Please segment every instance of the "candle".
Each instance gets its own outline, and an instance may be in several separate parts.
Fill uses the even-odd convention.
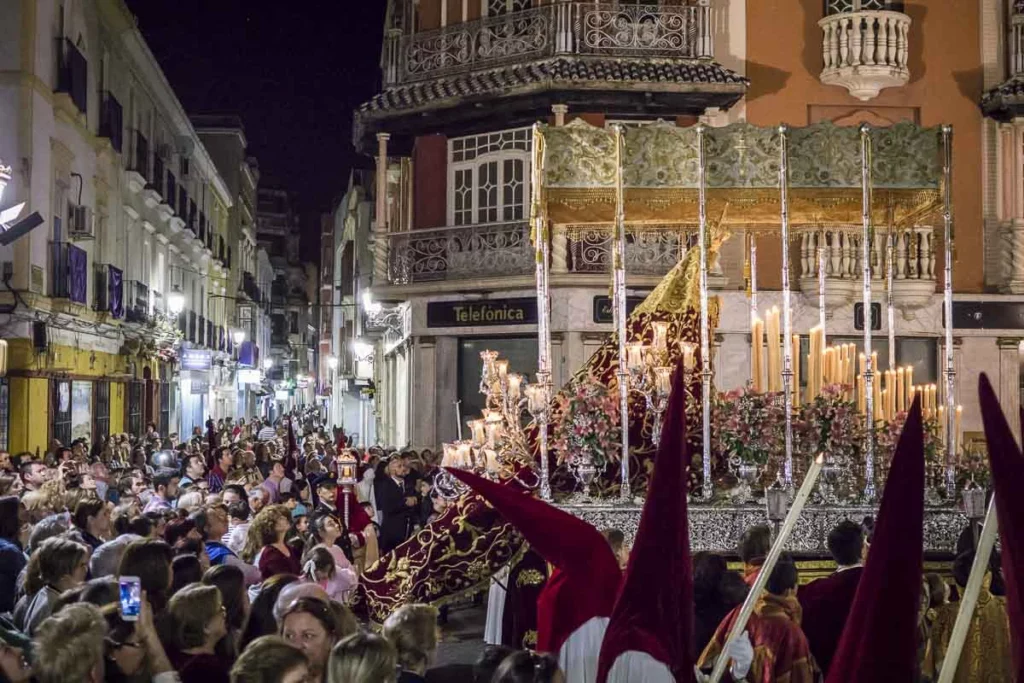
[[[940,405],[937,410],[938,420],[939,440],[944,446],[947,442],[945,407]]]
[[[933,412],[935,411],[937,404],[936,395],[937,397],[937,388],[935,384],[931,384],[928,388],[929,402],[930,411]]]
[[[891,420],[889,413],[889,397],[887,389],[882,389],[881,394],[881,401],[883,408],[882,407],[881,419],[887,422]]]
[[[792,336],[791,349],[792,373],[792,386],[793,398],[792,402],[794,406],[800,406],[801,397],[800,392],[800,344],[801,342],[799,333]]]
[[[905,386],[907,390],[907,395],[905,400],[906,408],[909,411],[913,401],[913,393],[912,389],[913,385],[913,365],[909,365],[905,367]]]
[[[544,411],[547,405],[547,393],[544,386],[540,384],[532,384],[527,386],[525,390],[527,401],[527,409],[532,414],[538,414]]]
[[[641,342],[631,342],[626,345],[626,369],[631,372],[635,372],[643,369],[646,346]]]
[[[793,501],[785,520],[759,573],[753,584],[729,633],[723,651],[728,651],[731,645],[746,628],[748,621],[789,538],[809,497],[822,468],[824,456],[819,454],[812,463],[804,480]],[[711,683],[719,683],[731,658],[723,655],[718,657],[710,679]]]
[[[485,427],[485,420],[481,419],[473,420],[468,423],[471,431],[471,442],[474,448],[479,448],[483,446],[486,438]]]
[[[500,361],[495,361],[494,365],[496,372],[498,381],[500,381],[503,385],[507,376],[509,363],[507,360],[498,360]]]
[[[654,386],[656,394],[661,397],[667,398],[671,391],[672,367],[664,366],[659,366],[654,369]]]
[[[865,382],[864,375],[857,376],[857,405],[859,414],[863,415],[866,414],[866,405]]]
[[[653,342],[652,344],[654,352],[660,354],[667,353],[667,336],[669,324],[663,321],[659,321],[652,324],[653,334]]]
[[[682,342],[681,347],[683,355],[684,367],[685,371],[690,372],[695,368],[695,360],[696,344],[692,342]]]
[[[866,357],[864,353],[859,353],[859,374],[863,375],[866,371]]]
[[[465,469],[473,467],[471,448],[469,444],[462,442],[456,444],[456,460],[460,469]]]
[[[493,449],[497,446],[501,437],[501,422],[493,421],[487,423],[486,427],[487,431],[487,446]]]
[[[881,383],[881,376],[879,375],[874,378],[872,395],[873,393],[873,421],[877,422],[884,419],[884,407],[882,403]]]
[[[834,349],[830,347],[825,349],[824,348],[823,359],[823,384],[826,385],[831,384],[833,380],[833,367]]]
[[[767,391],[775,392],[780,390],[781,371],[780,352],[779,310],[774,307],[767,312],[766,319],[767,345]]]
[[[752,323],[752,363],[751,368],[752,376],[753,390],[757,392],[763,392],[764,388],[762,383],[763,367],[763,338],[764,322],[759,318],[755,317]]]
[[[518,374],[511,374],[507,376],[508,387],[507,394],[509,402],[514,406],[520,400],[520,389],[523,377]]]
[[[497,457],[497,453],[493,450],[488,449],[484,451],[485,467],[488,473],[497,474],[500,470],[500,464]]]
[[[897,412],[903,412],[905,408],[906,393],[905,388],[905,368],[898,368],[896,372],[896,406]]]

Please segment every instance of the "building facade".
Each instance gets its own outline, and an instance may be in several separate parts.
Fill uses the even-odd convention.
[[[373,310],[408,311],[394,347],[372,337],[378,400],[388,445],[433,448],[459,437],[459,421],[480,412],[479,351],[492,348],[510,360],[510,369],[532,376],[537,367],[536,326],[484,315],[489,309],[527,309],[535,292],[529,227],[532,123],[561,126],[580,119],[593,126],[704,123],[716,127],[744,121],[758,126],[831,124],[883,128],[907,121],[923,126],[953,125],[955,244],[954,360],[968,441],[982,431],[975,389],[980,371],[1000,379],[1000,398],[1011,416],[1020,402],[1020,345],[1024,332],[1017,315],[1024,276],[1023,108],[1020,43],[1024,6],[1010,0],[978,0],[921,7],[879,0],[830,0],[816,4],[752,0],[628,3],[557,0],[391,0],[382,52],[383,89],[356,112],[355,140],[377,162],[372,230],[366,241],[371,253]],[[552,228],[551,312],[554,382],[561,386],[612,332],[607,300],[610,260],[608,232],[554,224]],[[931,214],[899,236],[894,260],[895,363],[915,366],[915,382],[943,383],[942,220]],[[710,281],[723,306],[714,342],[716,387],[724,390],[742,387],[750,378],[750,243],[757,244],[756,284],[761,309],[780,303],[781,251],[778,233],[740,229],[723,246]],[[859,220],[798,231],[789,247],[798,304],[793,330],[805,334],[817,321],[817,245],[825,249],[829,340],[861,343],[855,314],[860,274],[844,267],[848,236],[860,230]],[[644,297],[685,252],[690,227],[650,235],[628,219],[627,282],[631,296]],[[883,314],[876,340],[883,368],[888,367],[888,322]],[[453,324],[454,308],[482,311],[476,321]],[[879,268],[876,303],[886,297]]]
[[[187,430],[220,410],[216,391],[229,350],[228,309],[210,296],[225,294],[228,269],[222,245],[233,199],[122,0],[4,2],[0,39],[7,48],[0,57],[0,110],[7,125],[0,136],[0,156],[13,166],[13,176],[3,200],[5,205],[23,202],[45,220],[39,227],[0,251],[5,286],[0,323],[11,350],[8,377],[3,381],[0,437],[11,451],[45,451],[53,438],[67,443],[76,438],[99,439],[118,432],[142,433],[150,421],[164,434]],[[182,372],[178,360],[182,347],[195,349],[204,359],[199,369]]]
[[[315,404],[317,373],[315,361],[317,346],[315,307],[319,293],[317,265],[300,261],[300,243],[299,218],[292,204],[292,199],[287,190],[260,186],[257,197],[256,245],[268,253],[274,276],[271,287],[271,332],[269,380],[274,386],[277,412]]]
[[[234,416],[248,419],[265,414],[271,395],[263,362],[270,345],[261,345],[261,340],[270,336],[270,287],[260,287],[257,275],[256,208],[259,179],[258,161],[247,153],[247,140],[242,122],[238,117],[205,115],[192,118],[200,138],[225,181],[234,202],[228,216],[227,229],[223,244],[218,245],[224,252],[228,269],[227,292],[223,298],[229,310],[236,364],[230,382],[222,387]]]

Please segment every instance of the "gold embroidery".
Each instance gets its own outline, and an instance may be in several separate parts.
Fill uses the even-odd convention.
[[[528,569],[521,572],[518,576],[516,582],[517,586],[531,586],[542,585],[546,580],[546,578],[540,571],[532,569]]]

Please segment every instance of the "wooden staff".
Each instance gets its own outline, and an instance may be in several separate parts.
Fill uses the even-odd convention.
[[[971,623],[985,574],[988,570],[989,563],[998,529],[995,501],[994,494],[988,508],[973,564],[963,595],[937,683],[953,683],[962,651]]]
[[[795,498],[778,535],[730,631],[722,652],[717,659],[709,683],[719,683],[727,667],[729,658],[725,654],[736,639],[743,633],[761,594],[765,587],[792,531],[812,491],[823,465],[823,454],[819,454],[811,466]]]

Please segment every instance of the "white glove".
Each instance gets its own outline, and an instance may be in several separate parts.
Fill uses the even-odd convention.
[[[724,656],[730,657],[731,663],[730,672],[733,678],[738,681],[744,679],[749,671],[753,662],[754,656],[754,650],[748,634],[745,630],[744,633],[729,645],[727,646]]]
[[[697,666],[694,666],[694,679],[695,683],[706,683],[710,680],[710,676],[703,673],[700,670]]]

